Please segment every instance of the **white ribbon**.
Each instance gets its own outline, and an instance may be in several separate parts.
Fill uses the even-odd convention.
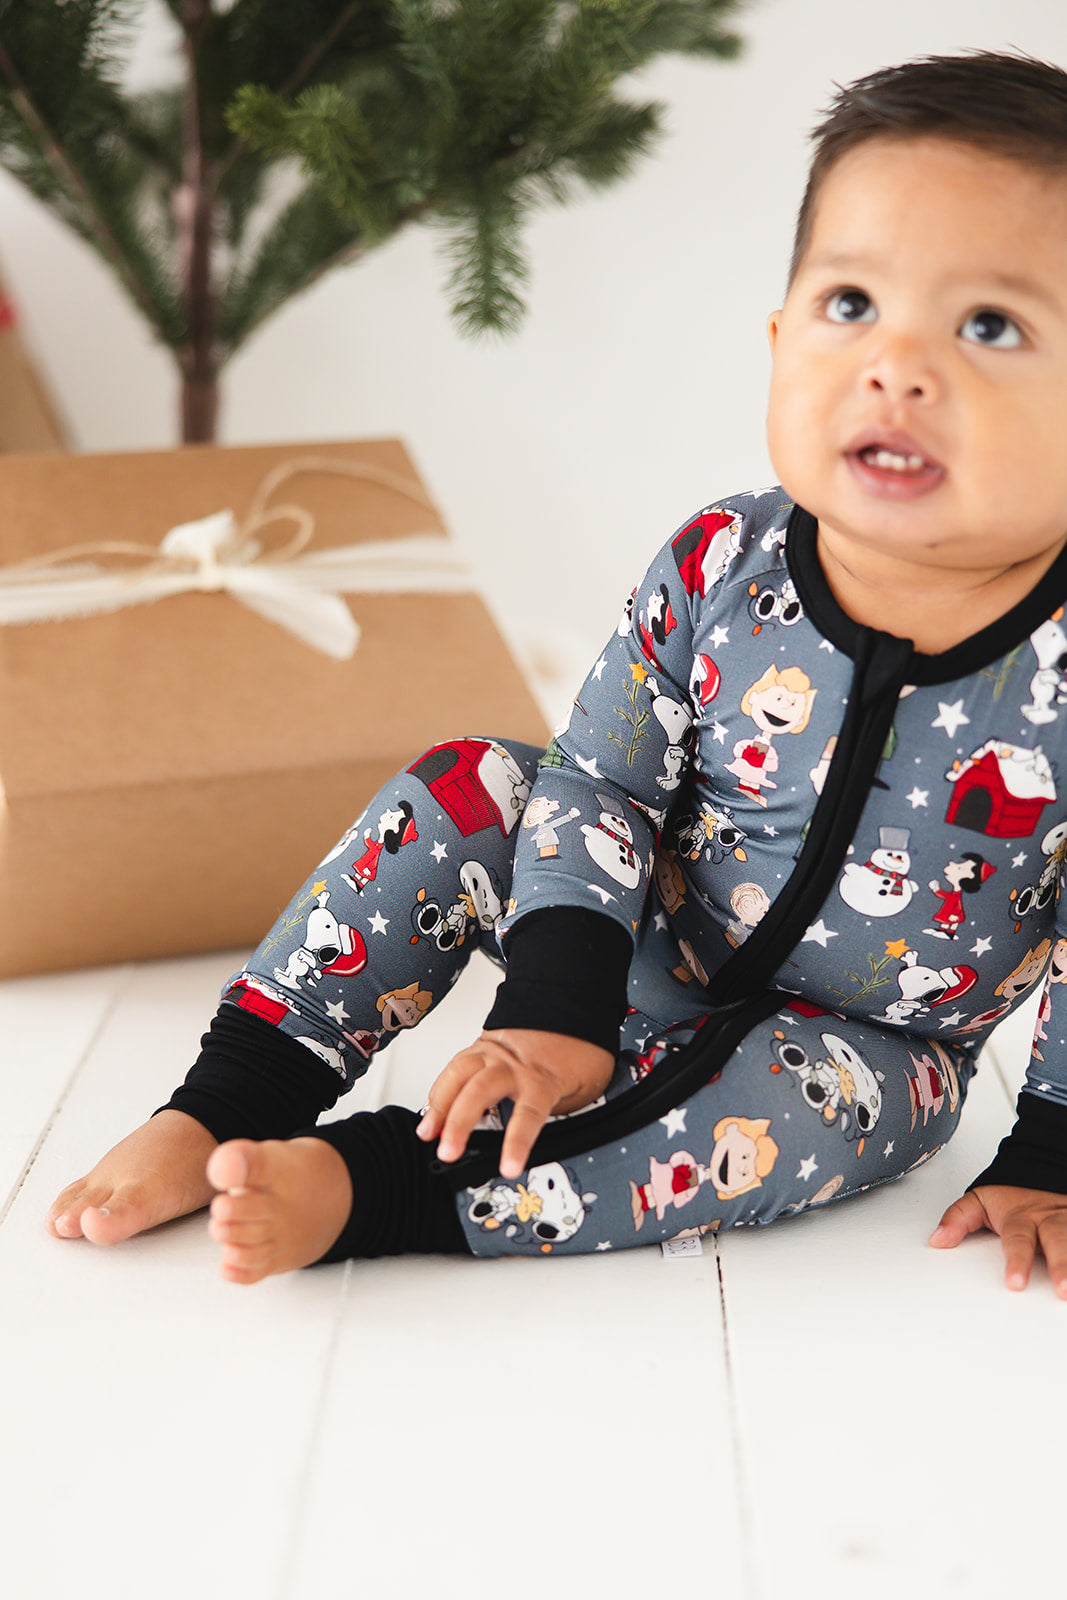
[[[340,460],[306,458],[284,463],[265,478],[243,523],[228,509],[170,529],[157,547],[107,541],[75,547],[0,570],[0,626],[104,613],[186,592],[225,592],[319,651],[341,660],[352,657],[361,633],[341,593],[459,592],[472,590],[470,574],[443,536],[426,534],[306,552],[315,524],[308,510],[294,504],[265,509],[271,493],[283,479],[301,472],[337,473],[381,483],[432,509],[418,485],[379,470]],[[297,533],[281,550],[265,552],[252,535],[270,522],[296,521]],[[130,556],[144,563],[139,569],[109,569],[83,557]]]

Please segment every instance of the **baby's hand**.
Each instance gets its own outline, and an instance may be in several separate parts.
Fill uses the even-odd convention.
[[[416,1132],[427,1141],[439,1137],[438,1156],[445,1161],[457,1160],[464,1152],[469,1135],[484,1113],[505,1098],[515,1103],[505,1131],[500,1168],[501,1176],[515,1178],[525,1170],[533,1144],[549,1115],[576,1110],[600,1097],[610,1080],[616,1062],[607,1050],[569,1036],[529,1029],[497,1029],[484,1031],[472,1045],[456,1054],[429,1090],[429,1107]]]
[[[1060,1299],[1067,1299],[1067,1195],[1003,1185],[983,1185],[968,1192],[947,1209],[929,1241],[938,1249],[957,1246],[967,1234],[986,1228],[1000,1235],[1005,1261],[1005,1282],[1011,1290],[1025,1289],[1038,1250],[1044,1256],[1055,1293]]]

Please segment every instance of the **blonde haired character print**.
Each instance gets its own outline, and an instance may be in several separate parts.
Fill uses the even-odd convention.
[[[774,736],[785,733],[799,733],[807,727],[816,693],[806,673],[796,666],[780,670],[772,665],[745,691],[741,701],[741,712],[753,720],[758,731],[756,738],[738,740],[733,747],[733,761],[724,768],[738,778],[737,790],[764,806],[768,803],[760,791],[762,787],[775,788],[775,784],[769,775],[778,769],[778,757],[772,743]]]
[[[769,1134],[770,1118],[753,1119],[741,1116],[728,1116],[718,1121],[713,1131],[715,1142],[708,1164],[704,1166],[686,1150],[674,1151],[666,1163],[650,1157],[648,1181],[640,1185],[630,1180],[631,1207],[635,1230],[641,1231],[647,1212],[654,1211],[660,1223],[669,1207],[680,1208],[693,1200],[703,1184],[710,1182],[720,1200],[735,1198],[761,1186],[763,1179],[773,1170],[780,1148]]]

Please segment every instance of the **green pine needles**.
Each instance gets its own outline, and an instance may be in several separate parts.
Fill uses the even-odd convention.
[[[103,256],[180,367],[184,439],[211,439],[216,427],[219,372],[231,354],[288,298],[413,222],[435,219],[446,229],[452,312],[467,331],[511,331],[521,319],[527,268],[521,249],[522,224],[532,207],[621,179],[650,148],[659,128],[660,107],[619,98],[618,83],[666,51],[730,59],[740,42],[725,26],[744,0],[234,0],[164,0],[174,20],[179,69],[170,83],[137,95],[124,87],[130,45],[145,18],[149,0],[0,0],[0,162]]]

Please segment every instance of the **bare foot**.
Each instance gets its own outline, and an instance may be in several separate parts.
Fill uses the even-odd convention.
[[[304,1267],[320,1259],[338,1239],[348,1220],[353,1201],[352,1186],[346,1164],[336,1149],[325,1141],[311,1136],[284,1141],[230,1141],[218,1147],[207,1164],[207,1174],[212,1186],[221,1191],[211,1203],[210,1235],[222,1246],[221,1273],[229,1281],[248,1285],[269,1275]]]
[[[208,1159],[218,1142],[198,1121],[179,1111],[165,1109],[114,1147],[86,1176],[65,1188],[47,1214],[46,1227],[59,1239],[85,1238],[97,1244],[114,1244],[144,1230],[207,1205],[213,1192],[204,1171]]]

